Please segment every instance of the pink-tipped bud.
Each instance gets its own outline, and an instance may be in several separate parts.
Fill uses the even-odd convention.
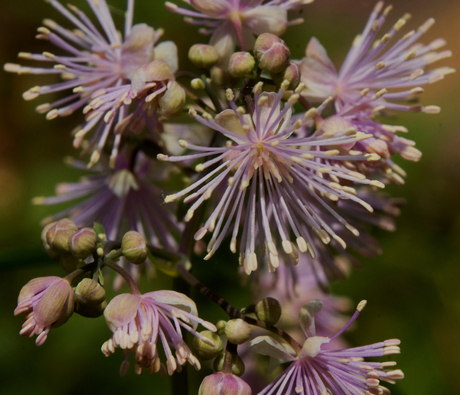
[[[223,351],[223,344],[221,338],[215,333],[208,330],[200,332],[200,335],[211,341],[213,345],[206,343],[202,340],[197,337],[193,337],[193,346],[198,356],[199,357],[204,360],[209,360],[215,358],[220,355]]]
[[[275,83],[279,86],[285,81],[289,81],[288,90],[295,90],[299,84],[301,80],[301,76],[299,66],[295,63],[290,61],[285,69],[279,73],[273,74],[272,73],[272,77]]]
[[[239,319],[233,319],[227,322],[225,329],[225,334],[230,342],[237,345],[242,344],[248,341],[251,335],[251,328],[248,323],[243,320],[238,318]]]
[[[74,222],[69,219],[65,218],[57,222],[52,226],[48,230],[46,234],[46,239],[48,244],[53,252],[58,253],[66,253],[70,252],[69,241],[72,235],[76,233],[78,229]]]
[[[67,280],[57,277],[52,276],[48,277],[37,278],[30,281],[22,288],[18,298],[18,305],[13,313],[16,315],[24,313],[27,318],[26,324],[24,324],[20,334],[31,338],[34,334],[38,335],[36,342],[37,345],[42,345],[46,339],[50,328],[59,326],[65,323],[70,317],[74,310],[74,291]]]
[[[136,264],[142,264],[147,258],[148,252],[145,239],[142,235],[135,231],[129,231],[123,236],[121,248],[123,256],[130,262]]]
[[[56,222],[52,222],[52,223],[47,224],[43,229],[41,233],[41,239],[45,250],[50,257],[50,258],[54,260],[58,260],[59,258],[59,254],[52,250],[47,240],[47,234],[48,230],[56,224]]]
[[[232,77],[238,78],[242,78],[251,73],[254,68],[255,64],[255,59],[250,53],[246,52],[237,52],[233,53],[229,61],[229,72]]]
[[[219,59],[219,54],[213,46],[202,44],[195,44],[189,49],[188,56],[190,60],[196,67],[200,68],[209,69],[217,63]]]
[[[254,53],[256,58],[259,62],[259,68],[270,73],[279,73],[283,71],[290,57],[290,50],[282,39],[270,33],[264,33],[259,36],[256,41],[254,47]]]
[[[71,254],[77,258],[83,259],[91,255],[95,251],[97,244],[97,236],[95,230],[92,228],[82,228],[70,237],[69,246]]]
[[[230,374],[226,374],[221,372],[217,372],[208,376],[203,380],[199,389],[198,395],[252,395],[252,391],[249,385],[239,377]]]

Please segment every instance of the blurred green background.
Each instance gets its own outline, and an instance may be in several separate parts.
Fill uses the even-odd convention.
[[[460,383],[457,378],[460,367],[460,301],[459,282],[460,204],[459,198],[460,162],[459,104],[460,76],[455,74],[427,88],[422,98],[424,104],[435,104],[442,107],[441,115],[400,114],[398,122],[410,128],[409,138],[414,139],[424,156],[419,164],[397,160],[408,172],[406,186],[387,188],[391,193],[407,200],[402,216],[397,220],[398,230],[393,233],[376,232],[385,253],[370,262],[363,259],[363,268],[352,272],[349,280],[334,287],[334,292],[350,296],[355,302],[366,298],[370,303],[360,318],[357,329],[347,337],[352,344],[361,345],[389,338],[401,338],[402,354],[395,358],[407,377],[391,388],[393,394],[428,395],[460,394]],[[76,180],[80,174],[61,164],[64,155],[77,155],[71,145],[70,130],[77,124],[79,116],[48,121],[33,111],[38,102],[24,102],[20,94],[32,86],[45,83],[46,78],[11,75],[1,72],[0,81],[0,291],[0,394],[16,394],[139,393],[144,390],[156,394],[168,394],[169,378],[145,375],[137,378],[131,370],[123,379],[117,374],[123,356],[120,352],[106,359],[100,351],[100,346],[111,335],[103,319],[90,320],[75,316],[64,326],[52,331],[43,347],[36,347],[33,340],[18,336],[23,317],[13,317],[18,291],[33,277],[64,274],[41,250],[39,221],[54,210],[30,205],[32,197],[53,194],[56,182]],[[366,0],[318,0],[303,9],[304,24],[289,29],[284,38],[290,47],[294,58],[300,58],[310,37],[314,35],[326,46],[332,59],[339,65],[355,35],[360,32],[375,2]],[[63,23],[63,18],[44,1],[3,0],[0,16],[0,63],[15,62],[18,51],[42,52],[50,49],[48,43],[34,40],[35,30],[46,16]],[[460,50],[460,3],[456,0],[398,0],[389,19],[392,23],[407,10],[414,15],[409,28],[415,28],[431,16],[438,22],[422,39],[425,43],[439,37],[445,37],[455,56],[442,64],[455,68]],[[208,42],[195,29],[183,23],[181,17],[167,12],[161,0],[136,0],[135,21],[166,29],[164,39],[174,40],[179,46],[181,68],[189,67],[186,55],[189,47],[196,42]],[[201,263],[197,274],[210,282],[232,303],[243,306],[245,293],[240,292],[235,266],[227,267]],[[204,305],[200,312],[204,319],[220,319],[224,316],[207,302],[200,298]],[[124,1],[113,0],[109,3],[120,9],[124,9]],[[160,277],[155,288],[167,285],[168,280]],[[86,10],[85,1],[77,0],[75,4]],[[122,16],[115,15],[116,22],[121,26]],[[144,283],[143,291],[151,290],[151,285]],[[200,379],[192,375],[196,386]],[[293,19],[300,12],[292,12]]]

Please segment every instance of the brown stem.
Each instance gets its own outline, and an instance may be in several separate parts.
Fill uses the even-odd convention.
[[[137,295],[141,295],[141,293],[136,283],[129,273],[124,269],[118,265],[109,260],[105,262],[104,261],[104,266],[107,266],[121,275],[127,283],[130,288],[132,294]]]

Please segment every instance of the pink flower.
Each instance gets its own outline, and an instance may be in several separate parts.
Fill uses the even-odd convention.
[[[359,304],[355,313],[348,323],[332,338],[316,336],[314,315],[320,310],[322,305],[318,299],[303,306],[299,319],[306,338],[300,350],[295,350],[287,344],[282,345],[269,336],[262,336],[250,341],[256,352],[272,357],[272,363],[292,362],[290,366],[273,382],[258,394],[261,395],[331,394],[336,395],[361,394],[389,394],[389,390],[379,385],[381,381],[394,384],[396,379],[401,379],[405,376],[401,370],[389,370],[385,368],[394,366],[397,362],[373,362],[365,361],[364,358],[371,357],[381,357],[400,353],[399,340],[395,339],[388,340],[370,345],[340,350],[327,350],[322,347],[340,335],[352,324],[366,304],[365,300]]]
[[[25,314],[26,320],[19,335],[31,337],[37,334],[36,345],[39,346],[44,343],[51,328],[57,327],[65,323],[73,313],[74,309],[74,292],[71,286],[67,280],[57,277],[52,276],[33,279],[22,288],[18,298],[18,305],[14,311],[14,315]]]
[[[19,58],[53,64],[52,68],[30,67],[7,63],[4,70],[21,74],[58,74],[65,81],[43,86],[35,86],[23,94],[24,99],[31,100],[41,95],[55,92],[68,91],[67,96],[52,103],[41,104],[37,108],[38,113],[47,113],[46,118],[53,119],[59,116],[66,116],[81,108],[86,116],[84,124],[74,133],[74,146],[79,147],[89,132],[94,131],[86,151],[92,152],[91,165],[97,162],[111,134],[116,134],[112,152],[112,164],[117,154],[122,132],[128,129],[138,133],[147,127],[152,134],[155,130],[157,123],[145,119],[159,108],[160,115],[171,116],[170,107],[162,114],[163,107],[168,107],[168,103],[157,103],[162,100],[170,102],[170,98],[164,97],[180,90],[174,78],[173,72],[177,69],[177,49],[174,43],[167,42],[154,46],[164,32],[160,29],[156,31],[145,24],[132,25],[134,0],[128,0],[123,38],[120,36],[112,18],[106,0],[87,0],[99,23],[98,28],[81,10],[69,4],[70,11],[56,0],[48,2],[73,24],[73,29],[68,29],[47,18],[44,22],[45,27],[38,28],[39,33],[38,38],[47,40],[66,54],[62,55],[46,52],[42,54],[20,53]],[[135,109],[131,115],[129,107],[134,101]]]
[[[125,294],[118,295],[110,301],[104,312],[107,323],[113,334],[111,338],[102,345],[102,352],[107,356],[115,352],[115,348],[121,348],[127,356],[121,366],[120,373],[123,377],[129,367],[128,357],[131,353],[135,353],[135,370],[139,375],[145,367],[150,372],[164,372],[165,368],[159,359],[157,342],[161,342],[166,359],[167,373],[171,375],[188,361],[191,365],[200,370],[200,363],[187,346],[182,337],[181,328],[207,343],[210,341],[198,333],[195,328],[200,324],[212,331],[217,331],[214,325],[199,318],[195,303],[185,295],[172,291],[154,291],[143,295]]]
[[[439,80],[456,70],[446,67],[433,68],[429,66],[437,61],[451,56],[451,51],[436,52],[436,50],[445,45],[445,40],[439,38],[426,46],[416,41],[435,23],[432,17],[416,31],[412,30],[396,41],[391,42],[410,17],[407,13],[385,34],[378,40],[377,36],[392,6],[387,7],[382,13],[383,2],[379,1],[374,8],[363,32],[357,36],[339,72],[337,72],[325,49],[315,37],[311,39],[306,50],[306,57],[300,62],[302,79],[308,88],[301,93],[309,100],[319,103],[330,96],[334,97],[336,110],[340,110],[345,104],[357,101],[362,96],[370,95],[392,89],[396,90],[385,94],[385,99],[377,97],[369,103],[377,110],[388,109],[434,113],[439,112],[439,108],[435,106],[408,105],[392,102],[411,99],[423,92],[421,85],[429,84]]]

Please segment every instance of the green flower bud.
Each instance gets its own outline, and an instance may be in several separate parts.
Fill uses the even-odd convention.
[[[92,228],[82,228],[70,237],[69,244],[70,251],[72,255],[78,258],[83,259],[89,256],[93,253],[96,248],[97,244],[97,236],[95,230]]]
[[[184,108],[185,104],[185,92],[183,88],[175,81],[170,81],[167,86],[167,89],[165,93],[159,100],[159,106],[161,111],[161,115],[169,119],[169,118],[180,115]]]
[[[242,376],[243,375],[245,371],[245,367],[244,363],[241,358],[237,355],[236,354],[232,354],[232,373],[238,376]],[[221,371],[223,368],[224,363],[225,359],[225,353],[220,355],[213,361],[213,369],[216,371]]]
[[[56,253],[66,253],[70,252],[69,241],[71,236],[77,232],[78,228],[72,220],[65,218],[55,223],[54,225],[49,228],[46,234],[46,239],[48,244],[52,250]]]
[[[218,332],[224,331],[227,323],[227,321],[223,320],[221,320],[217,322],[216,327]]]
[[[262,321],[271,325],[275,325],[278,321],[281,315],[282,311],[280,303],[275,298],[267,297],[258,302],[255,307],[255,312],[258,319]]]
[[[207,330],[200,332],[201,335],[212,341],[215,344],[212,346],[206,343],[202,340],[194,336],[193,342],[193,346],[197,354],[201,359],[205,360],[209,360],[214,358],[221,354],[223,350],[223,346],[221,338],[217,334]]]
[[[240,378],[230,374],[226,374],[221,372],[216,372],[204,378],[200,386],[199,390],[198,395],[252,395],[252,391],[249,385],[244,381]]]
[[[206,86],[202,79],[198,78],[196,78],[190,81],[192,82],[190,83],[192,88],[198,90],[204,90]]]
[[[249,340],[252,331],[250,325],[243,320],[238,318],[239,319],[233,319],[227,322],[225,329],[225,334],[230,342],[237,345],[242,344]]]
[[[147,258],[148,253],[145,238],[136,231],[129,231],[123,236],[121,248],[123,256],[130,262],[136,264],[142,264]]]
[[[83,304],[97,305],[102,303],[106,297],[106,293],[104,288],[96,281],[92,279],[88,278],[84,278],[75,288],[75,296],[77,301]]]
[[[287,67],[281,72],[276,74],[272,74],[273,81],[279,86],[285,81],[288,81],[289,83],[287,90],[295,90],[300,83],[301,77],[299,66],[293,62],[288,62]]]
[[[107,305],[107,301],[103,301],[102,303],[94,305],[90,305],[81,303],[77,301],[76,305],[75,306],[75,312],[84,317],[91,318],[96,318],[102,316]]]
[[[69,253],[67,254],[61,254],[59,257],[59,263],[64,270],[68,273],[75,271],[82,262],[81,259],[77,258]]]
[[[282,39],[270,33],[264,33],[259,36],[256,41],[254,47],[254,53],[256,58],[259,62],[259,68],[270,73],[279,73],[283,71],[290,56],[290,50]]]
[[[254,68],[255,64],[255,59],[250,53],[246,52],[237,52],[232,54],[229,63],[229,72],[232,77],[238,78],[242,78],[251,73]]]
[[[222,68],[220,67],[214,66],[211,70],[210,75],[211,73],[211,79],[214,84],[218,86],[222,86],[225,84],[226,80],[224,72]]]
[[[202,44],[194,44],[190,49],[188,55],[189,58],[192,63],[199,68],[209,69],[217,63],[219,59],[219,54],[213,46]]]

